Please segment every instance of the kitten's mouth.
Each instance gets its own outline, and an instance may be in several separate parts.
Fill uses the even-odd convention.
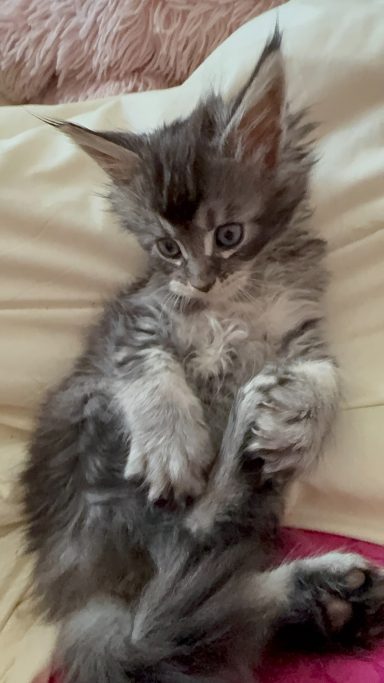
[[[205,292],[194,287],[189,283],[185,284],[177,280],[171,280],[170,285],[170,289],[172,293],[185,298],[194,299],[206,300],[210,292]]]
[[[228,278],[222,282],[218,281],[207,291],[205,292],[194,287],[189,283],[185,284],[178,280],[171,280],[169,284],[170,291],[177,296],[185,299],[197,301],[208,304],[220,303],[242,299],[242,293],[245,289],[248,278],[247,273],[243,273],[241,277]]]

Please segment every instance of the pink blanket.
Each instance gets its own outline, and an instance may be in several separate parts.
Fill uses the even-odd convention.
[[[280,656],[278,660],[264,662],[263,668],[259,669],[257,679],[258,683],[384,683],[384,644],[379,644],[373,651],[349,655],[300,655]],[[384,565],[384,547],[339,536],[310,531],[287,529],[284,533],[284,553],[291,557],[303,557],[338,549],[346,550],[361,553],[376,564]],[[33,683],[60,683],[59,677],[53,675],[50,678],[44,675]]]
[[[286,0],[168,0],[0,0],[0,96],[12,103],[52,103],[82,100],[135,91],[171,87],[182,83],[212,51],[242,24],[266,10],[281,4]]]

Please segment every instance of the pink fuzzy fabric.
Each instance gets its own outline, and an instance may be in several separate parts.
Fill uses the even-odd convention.
[[[53,103],[79,100],[135,91],[170,87],[179,84],[227,37],[242,24],[266,10],[281,4],[283,0],[0,0],[0,96],[12,103],[38,102]]]

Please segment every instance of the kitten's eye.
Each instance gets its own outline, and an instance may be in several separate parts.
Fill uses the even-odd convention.
[[[164,238],[157,241],[157,247],[161,255],[166,258],[175,259],[181,255],[181,251],[176,241],[170,238]]]
[[[234,247],[238,245],[242,240],[244,232],[243,226],[240,224],[234,223],[221,226],[217,228],[215,234],[216,245],[222,249],[229,249]]]

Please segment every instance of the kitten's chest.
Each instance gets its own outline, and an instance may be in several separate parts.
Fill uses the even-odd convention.
[[[187,377],[194,384],[210,393],[219,391],[225,386],[230,391],[229,384],[235,388],[241,385],[257,368],[262,362],[264,354],[263,330],[257,325],[258,313],[256,307],[239,312],[228,310],[224,312],[204,312],[196,314],[183,320],[179,320],[176,329],[176,333],[179,350]]]

